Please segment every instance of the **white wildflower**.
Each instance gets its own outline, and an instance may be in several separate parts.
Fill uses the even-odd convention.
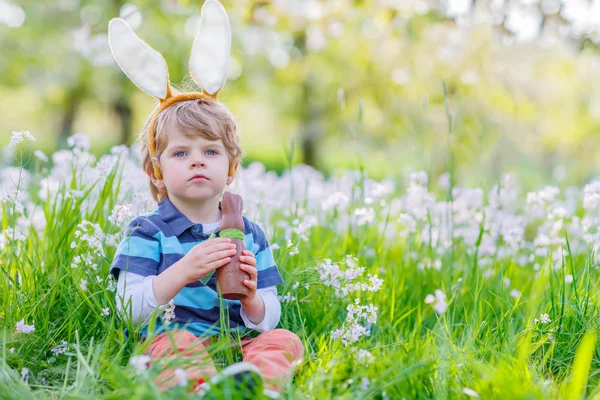
[[[112,292],[115,292],[117,288],[117,283],[114,279],[110,279],[107,284],[106,289]]]
[[[135,368],[137,374],[140,374],[144,372],[149,366],[148,364],[150,363],[151,359],[149,356],[145,355],[140,355],[138,356],[134,356],[130,358],[129,363],[131,365]]]
[[[123,204],[121,205],[116,205],[113,210],[111,216],[109,217],[109,221],[114,224],[117,225],[123,224],[129,221],[133,216],[133,206],[130,204]]]
[[[441,315],[447,310],[448,304],[447,306],[446,296],[441,289],[436,289],[433,294],[428,294],[425,298],[425,304],[433,304],[433,308],[435,312]]]
[[[570,284],[572,283],[574,279],[572,274],[567,274],[565,277],[565,283]]]
[[[164,320],[166,324],[169,324],[176,317],[175,312],[175,308],[174,301],[172,298],[167,304],[166,306],[163,306],[165,310],[163,317]]]
[[[297,300],[295,299],[297,298],[290,293],[288,293],[282,296],[278,296],[278,299],[282,302],[289,302]]]
[[[32,325],[26,325],[23,319],[16,324],[16,329],[17,333],[23,333],[28,334],[34,331],[35,331],[35,327],[32,323]]]
[[[86,279],[82,279],[80,285],[81,290],[85,292],[87,289],[87,281]]]
[[[542,324],[546,324],[551,322],[551,319],[550,319],[548,314],[541,314],[540,317],[540,321]]]
[[[55,356],[57,356],[66,352],[68,345],[68,343],[67,342],[63,340],[60,345],[56,346],[50,350]]]
[[[45,153],[40,150],[35,150],[33,154],[34,154],[35,157],[44,162],[48,162],[49,160]]]
[[[108,307],[102,309],[102,316],[108,316],[110,313],[110,308]]]
[[[90,149],[90,137],[82,133],[76,133],[68,138],[67,139],[67,145],[72,148],[78,148],[78,149],[86,151]]]
[[[12,131],[12,136],[9,143],[9,147],[14,147],[25,140],[30,141],[34,141],[35,139],[30,133],[29,131]]]
[[[478,393],[475,391],[466,387],[462,389],[463,393],[468,396],[471,397],[475,398],[479,398],[480,397]]]
[[[363,349],[358,349],[358,350],[355,355],[355,359],[360,363],[365,363],[363,364],[368,365],[375,361],[375,357],[368,351]]]
[[[356,342],[363,336],[370,336],[370,328],[377,320],[377,310],[379,309],[371,304],[364,306],[359,304],[359,300],[355,298],[355,303],[347,306],[348,313],[345,321],[341,328],[337,329],[332,332],[332,336],[334,340],[341,338],[341,341],[344,346],[350,345]]]
[[[186,373],[185,370],[181,369],[182,368],[177,368],[175,371],[175,375],[177,379],[177,384],[180,386],[186,386],[188,382],[188,378]]]
[[[27,381],[30,373],[30,371],[29,369],[24,367],[21,371],[21,378],[23,381]]]
[[[360,389],[363,390],[363,391],[368,389],[370,385],[370,381],[368,377],[363,377],[361,380],[361,384]]]

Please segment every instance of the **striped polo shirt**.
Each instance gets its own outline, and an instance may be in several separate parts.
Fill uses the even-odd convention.
[[[118,247],[109,272],[118,280],[119,271],[123,270],[143,276],[158,275],[185,256],[194,246],[208,239],[209,235],[204,233],[202,224],[195,224],[179,211],[169,199],[165,198],[158,205],[155,211],[133,218],[127,234]],[[188,284],[174,297],[175,319],[168,324],[164,324],[161,318],[157,318],[156,325],[158,332],[175,329],[186,329],[198,336],[213,336],[221,332],[220,310],[221,304],[228,317],[228,326],[233,332],[248,333],[240,314],[241,306],[240,301],[223,299],[218,296],[216,285],[216,273],[205,284],[199,281]],[[244,245],[255,254],[258,273],[257,288],[261,289],[282,283],[282,279],[273,257],[272,251],[262,229],[255,223],[244,217]],[[148,325],[141,330],[144,337],[147,333]],[[214,233],[219,237],[219,229]]]

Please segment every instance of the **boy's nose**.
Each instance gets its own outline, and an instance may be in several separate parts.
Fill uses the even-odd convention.
[[[199,166],[203,166],[205,165],[203,160],[201,159],[195,159],[190,162],[190,168],[195,168]]]
[[[203,166],[204,164],[204,160],[201,154],[196,153],[192,153],[191,157],[190,158],[190,168],[194,168],[199,166]]]

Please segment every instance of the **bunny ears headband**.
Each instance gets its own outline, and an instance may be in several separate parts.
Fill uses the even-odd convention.
[[[170,84],[168,71],[166,63],[162,55],[137,36],[129,25],[122,18],[114,18],[109,23],[109,44],[113,55],[119,66],[135,85],[148,94],[158,99],[160,103],[150,122],[148,130],[148,146],[151,160],[156,152],[155,130],[158,117],[162,111],[171,105],[180,101],[205,98],[217,99],[218,93],[225,83],[227,78],[227,71],[231,48],[231,32],[228,18],[224,8],[218,0],[206,0],[201,10],[199,29],[193,45],[189,62],[190,73],[195,82],[202,88],[202,92],[192,92],[173,95]],[[162,180],[162,175],[156,163],[152,161],[154,173],[157,178]],[[228,174],[233,175],[232,168]]]

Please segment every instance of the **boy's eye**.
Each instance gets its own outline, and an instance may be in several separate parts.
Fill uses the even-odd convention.
[[[207,150],[207,153],[211,152],[215,154],[218,154],[217,151],[213,150]]]
[[[177,157],[181,157],[183,153],[184,154],[187,152],[183,151],[176,151],[178,152],[174,153],[174,156]]]

